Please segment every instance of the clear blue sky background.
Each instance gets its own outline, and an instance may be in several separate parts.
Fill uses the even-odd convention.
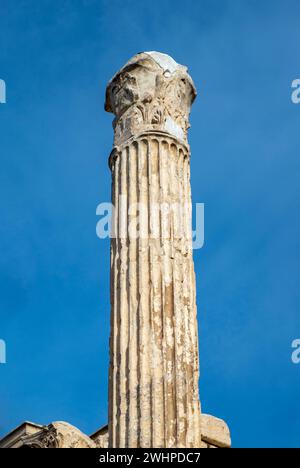
[[[112,117],[103,110],[106,83],[118,68],[138,51],[156,50],[167,53],[188,66],[199,93],[193,108],[191,131],[193,200],[206,205],[205,247],[195,252],[201,355],[201,396],[203,411],[224,418],[230,426],[234,446],[300,446],[300,367],[291,363],[291,341],[300,337],[300,220],[299,152],[300,107],[291,103],[291,82],[300,76],[299,48],[300,40],[300,1],[254,0],[113,1],[95,0],[0,0],[0,77],[7,82],[7,105],[0,105],[0,198],[1,210],[0,245],[0,337],[7,342],[7,365],[0,365],[0,436],[26,419],[45,424],[55,420],[67,420],[89,434],[106,422],[109,318],[109,242],[97,239],[95,232],[97,203],[110,199],[110,176],[107,159],[112,146]]]

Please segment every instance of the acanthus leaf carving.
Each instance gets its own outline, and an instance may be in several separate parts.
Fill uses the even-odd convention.
[[[115,145],[119,145],[134,136],[146,131],[158,131],[168,133],[182,141],[187,142],[187,131],[189,127],[189,118],[190,108],[196,94],[193,83],[185,67],[178,65],[172,71],[163,69],[152,56],[148,57],[146,52],[136,56],[115,76],[108,86],[107,93],[106,109],[114,113],[116,117],[114,121],[115,137]]]

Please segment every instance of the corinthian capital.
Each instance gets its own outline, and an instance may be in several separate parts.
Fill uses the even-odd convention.
[[[120,69],[107,86],[105,110],[114,113],[116,117],[113,124],[115,132],[114,144],[117,146],[128,140],[146,132],[165,133],[173,136],[183,142],[187,142],[187,131],[189,127],[189,115],[191,106],[196,96],[196,89],[186,67],[178,64],[169,56],[157,52],[144,52],[136,55]]]

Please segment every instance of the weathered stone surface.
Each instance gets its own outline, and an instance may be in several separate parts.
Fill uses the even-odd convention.
[[[190,158],[187,141],[188,117],[196,92],[187,69],[163,54],[151,52],[138,54],[120,70],[108,85],[107,92],[106,109],[115,113],[115,145],[110,158],[113,184],[112,195],[115,212],[113,231],[115,236],[111,244],[111,316],[109,412],[109,445],[113,447],[198,447],[201,441],[201,422],[198,383],[199,371],[194,269],[192,254],[191,221]],[[139,215],[139,232],[134,232],[134,222]]]
[[[74,427],[66,423],[54,423],[47,426],[43,426],[33,423],[25,422],[3,438],[0,442],[0,449],[3,448],[108,448],[108,425],[102,427],[89,437],[84,434]],[[202,414],[202,431],[200,448],[225,448],[230,447],[231,443],[229,430],[225,422],[212,416]]]
[[[55,422],[48,426],[48,431],[45,437],[46,443],[57,445],[57,448],[96,448],[96,444],[87,436],[75,427],[67,423],[63,422]]]
[[[196,95],[196,90],[192,80],[187,72],[187,68],[178,64],[170,57],[164,54],[156,52],[144,52],[133,57],[111,80],[107,88],[105,109],[115,114],[114,126],[115,134],[114,144],[118,145],[123,143],[131,137],[135,137],[142,132],[152,130],[165,132],[182,141],[187,142],[187,131],[189,127],[189,117],[190,107]]]
[[[97,446],[95,442],[75,427],[65,422],[55,422],[46,426],[42,426],[31,423],[25,423],[3,439],[0,443],[0,448],[83,448],[96,448]]]
[[[106,425],[102,427],[89,437],[95,442],[97,448],[108,448],[108,425]]]
[[[23,447],[24,443],[23,442],[25,438],[31,437],[40,432],[44,429],[44,426],[35,423],[29,422],[24,422],[19,426],[3,437],[0,441],[0,448],[19,448]]]
[[[226,423],[222,420],[217,418],[210,415],[202,414],[201,428],[202,432],[202,441],[206,443],[211,446],[214,446],[220,448],[229,448],[231,445],[231,441],[230,432],[228,427]]]
[[[201,444],[198,446],[201,448],[230,448],[231,444],[230,432],[226,423],[222,420],[206,414],[202,414],[201,435]],[[108,448],[108,426],[104,426],[98,431],[90,437],[96,443],[97,447],[102,448]]]

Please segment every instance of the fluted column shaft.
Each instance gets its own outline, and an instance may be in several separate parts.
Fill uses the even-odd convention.
[[[107,87],[106,110],[115,114],[114,127],[114,147],[110,159],[112,174],[112,199],[114,208],[111,249],[111,324],[109,390],[109,447],[199,447],[201,443],[201,423],[198,384],[199,370],[194,268],[192,254],[191,223],[190,158],[187,136],[190,108],[196,94],[195,88],[186,68],[176,63],[171,57],[155,52],[149,52],[136,55],[115,75]]]
[[[192,255],[191,234],[190,163],[188,149],[172,138],[144,135],[112,154],[111,162],[113,188],[112,199],[115,207],[114,222],[114,237],[111,244],[111,319],[110,410],[110,445],[114,447],[198,447],[200,438],[200,414],[198,390],[198,350],[194,271]]]

